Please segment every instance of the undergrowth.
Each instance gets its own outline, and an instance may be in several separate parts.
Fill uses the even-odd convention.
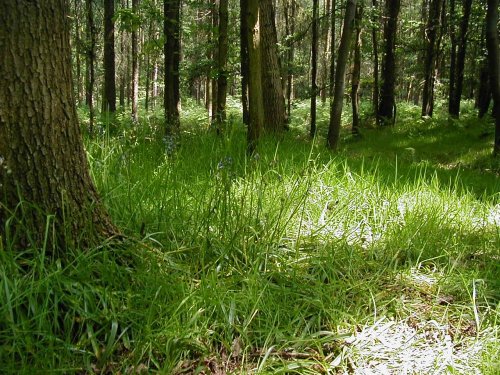
[[[86,251],[68,248],[63,258],[47,257],[43,249],[29,247],[21,252],[4,243],[0,249],[0,363],[1,373],[29,373],[55,370],[65,373],[147,372],[176,373],[338,373],[352,370],[352,359],[345,355],[345,339],[383,317],[392,320],[436,321],[448,325],[456,346],[472,339],[485,342],[477,368],[492,375],[498,367],[499,344],[484,337],[498,339],[500,218],[498,160],[491,158],[491,124],[466,115],[464,120],[451,122],[443,118],[419,120],[415,108],[401,108],[397,127],[383,130],[370,129],[368,119],[361,139],[344,136],[342,149],[336,155],[326,151],[322,135],[326,125],[326,108],[320,109],[320,134],[314,142],[304,137],[307,121],[306,108],[298,104],[290,131],[278,139],[264,138],[253,156],[245,154],[245,131],[233,109],[225,135],[219,138],[204,125],[203,112],[193,106],[185,108],[181,139],[164,139],[159,113],[147,116],[136,126],[122,116],[118,134],[109,135],[105,126],[86,140],[92,175],[114,221],[131,240],[119,246],[108,244]]]

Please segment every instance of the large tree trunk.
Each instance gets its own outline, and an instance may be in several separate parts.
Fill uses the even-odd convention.
[[[131,38],[132,50],[132,110],[131,114],[133,123],[138,121],[138,104],[139,82],[139,77],[138,50],[139,46],[138,37],[138,29],[137,25],[133,25]],[[132,0],[132,10],[135,15],[138,15],[139,0]]]
[[[219,5],[219,17],[218,54],[218,61],[217,88],[218,86],[217,95],[217,105],[216,122],[217,130],[219,133],[226,119],[226,107],[227,85],[227,74],[228,76],[227,67],[228,45],[228,0],[220,0]]]
[[[166,134],[170,136],[177,132],[180,126],[179,107],[179,101],[180,97],[179,88],[179,72],[178,70],[180,58],[180,0],[164,0],[164,32],[165,42],[164,46],[165,64],[165,73],[164,78],[165,82],[164,99],[164,103]]]
[[[104,90],[103,107],[104,111],[115,112],[116,110],[116,94],[115,71],[115,57],[114,34],[114,23],[113,19],[114,13],[114,0],[105,0],[104,3]]]
[[[384,27],[384,36],[385,44],[382,68],[382,82],[378,115],[379,115],[379,124],[394,124],[395,118],[395,88],[396,72],[395,49],[395,45],[397,29],[397,23],[400,7],[400,0],[386,0],[386,6],[385,13],[387,18]]]
[[[89,109],[89,133],[93,135],[94,129],[94,98],[93,94],[95,82],[95,71],[96,49],[96,35],[93,12],[92,0],[86,0],[86,5],[87,27],[86,33],[87,41],[87,60],[86,83],[86,104]]]
[[[440,12],[442,7],[441,0],[432,0],[429,6],[429,12],[427,25],[425,35],[426,50],[424,70],[424,86],[422,96],[422,109],[421,116],[428,116],[432,117],[433,113],[434,91],[436,56],[438,52],[437,40],[441,17]]]
[[[486,20],[486,38],[490,76],[490,85],[494,103],[493,114],[495,121],[495,131],[494,154],[499,156],[500,152],[500,53],[498,33],[497,27],[498,17],[499,0],[488,0],[488,6]]]
[[[313,0],[312,31],[311,62],[311,84],[310,115],[311,119],[310,128],[310,136],[313,137],[316,135],[316,116],[317,112],[316,110],[317,88],[317,70],[318,40],[318,35],[319,1],[317,0]]]
[[[263,128],[264,119],[261,74],[261,47],[260,22],[259,0],[247,0],[247,7],[241,10],[246,11],[248,22],[247,34],[249,58],[249,80],[248,84],[249,100],[249,122],[247,140],[247,150],[250,154],[254,152],[259,138]]]
[[[461,20],[458,47],[458,51],[456,57],[456,64],[454,68],[454,75],[453,80],[450,79],[450,87],[453,81],[453,89],[450,93],[449,104],[449,113],[451,117],[458,118],[459,116],[464,74],[465,61],[467,41],[467,35],[471,10],[472,0],[463,0],[463,15]]]
[[[334,150],[338,145],[340,135],[341,119],[345,82],[345,74],[352,33],[356,7],[356,0],[347,0],[341,39],[339,49],[337,55],[337,61],[335,75],[335,80],[334,95],[330,110],[330,120],[327,141],[327,147]]]
[[[361,47],[362,41],[361,36],[362,26],[363,4],[358,3],[356,11],[355,20],[356,33],[355,42],[355,46],[353,66],[352,74],[351,87],[352,118],[352,133],[358,135],[360,126],[359,111],[359,87],[360,83],[361,61]]]
[[[267,131],[276,132],[282,131],[285,127],[286,117],[285,101],[281,79],[281,66],[278,53],[278,44],[276,27],[275,22],[275,13],[272,0],[260,0],[260,12],[261,16],[260,29],[262,44],[261,52],[262,64],[262,85],[263,93],[264,115],[265,119],[264,126]]]
[[[3,0],[0,15],[0,47],[3,52],[0,70],[0,240],[19,241],[17,246],[27,246],[26,241],[31,240],[39,247],[46,239],[50,245],[93,245],[100,237],[113,235],[116,231],[100,201],[88,171],[88,165],[77,118],[72,83],[69,32],[68,4],[65,0],[35,1]]]

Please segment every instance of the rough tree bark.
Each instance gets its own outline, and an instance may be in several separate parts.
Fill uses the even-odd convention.
[[[385,42],[381,76],[382,84],[380,94],[380,100],[378,113],[379,117],[378,122],[382,125],[393,124],[395,120],[395,88],[396,72],[395,49],[395,45],[397,29],[397,21],[400,9],[400,0],[387,0],[385,9],[386,21],[384,25],[384,38]]]
[[[422,96],[422,109],[421,113],[422,117],[428,116],[432,118],[433,112],[434,102],[435,68],[437,51],[439,47],[437,45],[438,33],[440,26],[442,4],[442,0],[431,0],[429,7],[428,21],[425,34],[426,38],[426,47],[424,69],[424,84]]]
[[[318,37],[319,1],[317,0],[313,0],[312,31],[311,62],[311,86],[310,113],[311,120],[310,127],[310,136],[313,137],[316,135],[316,112],[317,87],[317,69],[318,41]]]
[[[240,0],[240,52],[241,74],[242,96],[243,118],[243,122],[245,125],[249,125],[249,115],[248,92],[249,67],[248,46],[248,29],[247,10],[248,6],[247,4],[247,0]]]
[[[105,0],[104,3],[104,87],[103,110],[108,111],[112,113],[116,111],[116,93],[115,70],[114,22],[113,20],[114,12],[114,0]]]
[[[165,127],[166,135],[170,136],[177,132],[180,126],[179,107],[180,94],[179,91],[179,77],[180,43],[179,35],[180,31],[180,0],[164,0],[164,32],[165,42],[164,47],[165,65],[164,86],[165,84],[164,95]]]
[[[96,49],[96,34],[94,21],[92,0],[86,0],[86,12],[87,24],[86,29],[87,49],[86,89],[86,104],[89,109],[89,133],[93,135],[94,129],[94,98],[93,94],[95,82],[95,71]]]
[[[373,111],[376,119],[380,118],[379,117],[378,113],[379,99],[379,66],[378,43],[378,26],[375,26],[379,23],[380,17],[378,13],[379,9],[377,0],[372,0],[373,13],[373,17],[372,24],[373,22],[372,30],[372,34],[373,68],[373,88],[372,99]]]
[[[450,76],[450,87],[453,82],[453,88],[450,89],[449,108],[449,115],[454,118],[459,118],[461,95],[462,95],[464,72],[467,41],[467,35],[471,10],[472,0],[463,0],[463,13],[460,25],[460,31],[458,43],[458,50],[456,56],[456,64],[453,72],[454,74],[453,81]]]
[[[217,63],[218,67],[217,80],[217,92],[216,121],[217,131],[219,134],[226,119],[226,107],[227,85],[227,74],[228,76],[227,67],[228,45],[228,0],[220,0],[219,5],[219,18],[218,51],[217,55],[218,59]]]
[[[254,152],[259,138],[263,128],[264,118],[261,73],[261,48],[260,19],[259,0],[247,0],[247,8],[241,10],[246,12],[248,23],[247,34],[249,58],[249,79],[248,83],[249,105],[249,123],[247,137],[247,152],[250,154]]]
[[[2,11],[0,15],[0,50],[9,52],[1,55],[0,70],[0,239],[16,241],[19,247],[27,246],[28,239],[41,246],[44,242],[46,228],[48,228],[48,244],[62,248],[67,245],[91,246],[104,237],[112,236],[116,232],[101,202],[88,170],[88,165],[77,118],[72,83],[69,32],[68,4],[66,0],[37,1],[2,0]]]
[[[261,17],[260,28],[261,37],[262,81],[264,112],[264,126],[266,131],[275,132],[283,131],[285,127],[286,117],[285,101],[281,79],[281,64],[279,59],[277,34],[275,22],[275,12],[272,0],[260,0]]]
[[[356,6],[356,0],[347,0],[341,39],[337,55],[337,61],[335,75],[335,83],[333,100],[331,103],[329,129],[327,139],[327,147],[333,150],[337,149],[340,135],[341,119],[345,82],[345,74],[353,28]]]
[[[133,24],[132,27],[131,43],[132,55],[132,110],[131,114],[133,123],[138,121],[138,103],[139,81],[139,68],[138,51],[139,47],[138,36],[138,25]],[[132,10],[134,15],[138,16],[139,0],[132,0]]]
[[[352,133],[356,135],[359,134],[360,123],[359,114],[359,90],[361,71],[361,48],[362,40],[361,36],[362,28],[363,4],[358,3],[355,16],[355,29],[356,27],[355,45],[352,74],[351,85],[352,120]]]
[[[498,11],[499,5],[499,0],[488,0],[487,4],[486,27],[486,41],[488,53],[488,57],[490,77],[490,85],[494,103],[493,114],[495,121],[495,129],[494,154],[498,156],[500,153],[500,52],[497,25],[499,15]]]

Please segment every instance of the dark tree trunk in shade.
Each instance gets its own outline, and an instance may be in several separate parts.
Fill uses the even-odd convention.
[[[498,156],[500,153],[500,53],[498,31],[497,26],[499,14],[498,12],[499,4],[499,0],[488,0],[487,3],[486,30],[486,41],[488,56],[490,84],[492,96],[494,104],[493,111],[493,115],[495,122],[494,154]]]
[[[350,44],[354,26],[354,20],[356,8],[356,0],[347,0],[341,39],[337,55],[337,61],[335,73],[335,83],[333,100],[331,103],[329,129],[327,139],[327,147],[333,150],[337,148],[340,136],[341,120],[345,83],[345,75]]]
[[[426,47],[424,69],[424,84],[422,96],[422,107],[421,116],[431,116],[432,118],[433,112],[435,77],[436,55],[437,55],[439,46],[437,45],[441,16],[440,12],[442,7],[442,0],[431,0],[429,6],[429,10],[427,26],[425,31],[426,41],[425,39]]]
[[[86,15],[87,23],[86,28],[87,48],[86,55],[87,59],[86,82],[86,104],[89,109],[89,131],[92,135],[94,131],[94,119],[95,115],[94,106],[94,97],[93,93],[95,84],[95,72],[96,50],[96,34],[94,21],[93,0],[85,0],[86,10]]]
[[[254,152],[259,138],[263,128],[264,118],[263,108],[262,85],[261,74],[262,70],[261,65],[261,42],[260,27],[259,23],[261,19],[259,8],[259,0],[247,0],[247,8],[242,10],[246,10],[248,22],[247,32],[249,59],[249,80],[248,84],[249,100],[249,123],[247,137],[247,152],[250,154]]]
[[[483,118],[487,112],[491,102],[491,89],[489,81],[489,68],[488,59],[486,58],[483,62],[481,68],[477,102],[478,114],[479,118]]]
[[[114,9],[114,0],[104,0],[104,86],[103,111],[116,112],[116,93],[115,72],[115,68],[114,23],[113,19],[115,10]]]
[[[133,25],[133,28],[131,38],[132,60],[132,110],[131,114],[133,122],[138,122],[138,104],[139,82],[139,64],[138,51],[139,47],[138,36],[138,29],[137,25]],[[132,10],[135,15],[138,15],[139,0],[132,0]]]
[[[359,92],[361,69],[361,47],[362,41],[361,36],[362,28],[363,4],[358,3],[356,10],[355,21],[355,27],[356,31],[355,38],[355,45],[351,85],[351,93],[352,115],[352,134],[359,134],[360,125],[359,110]]]
[[[264,126],[266,131],[275,132],[283,131],[285,127],[286,115],[285,102],[281,77],[281,64],[279,59],[277,34],[275,22],[275,12],[272,0],[260,0],[261,17],[260,26],[261,39],[262,79],[264,114]]]
[[[335,33],[336,27],[336,0],[332,0],[331,19],[330,18],[331,24],[331,32],[330,49],[331,53],[330,62],[330,70],[329,75],[330,73],[329,86],[329,92],[330,100],[332,100],[334,94],[335,78],[335,57],[336,37]]]
[[[312,27],[311,64],[311,88],[310,115],[311,119],[310,128],[310,136],[313,137],[316,135],[316,116],[317,112],[316,109],[317,87],[317,70],[318,62],[317,64],[318,46],[318,33],[319,5],[319,0],[313,0],[313,8]]]
[[[373,23],[372,30],[372,40],[373,62],[373,85],[372,100],[373,110],[375,118],[379,118],[378,112],[379,100],[379,65],[378,42],[378,26],[380,18],[376,12],[372,21]],[[372,0],[372,5],[374,10],[378,11],[378,4],[377,0]]]
[[[165,128],[167,136],[178,132],[180,124],[179,111],[179,102],[180,98],[179,87],[179,73],[180,47],[180,41],[179,37],[180,29],[180,0],[164,0],[164,32],[165,42],[164,46],[165,66],[164,82],[165,86],[164,93]]]
[[[450,78],[450,87],[453,81],[453,88],[450,92],[449,105],[449,115],[454,118],[459,118],[460,107],[463,85],[465,61],[467,42],[467,37],[469,22],[471,11],[472,0],[463,0],[463,13],[460,25],[460,32],[458,40],[458,49],[456,55],[456,62],[453,71],[453,80]],[[452,53],[454,52],[452,48]],[[450,74],[451,76],[451,69]]]
[[[27,241],[33,241],[35,246],[43,246],[45,239],[50,246],[58,246],[61,250],[68,246],[90,246],[117,232],[101,203],[89,172],[76,112],[72,81],[69,35],[70,30],[67,0],[35,1],[3,0],[0,15],[0,48],[9,54],[3,54],[0,66],[0,180],[0,239],[16,241],[19,247],[29,246]],[[48,238],[44,237],[48,227]]]
[[[241,78],[242,92],[241,96],[243,111],[243,123],[248,126],[249,123],[249,115],[248,92],[249,68],[248,43],[248,32],[247,7],[247,0],[240,0],[240,52],[241,74]]]
[[[227,74],[228,76],[227,67],[228,45],[228,0],[219,0],[219,20],[218,51],[218,59],[217,63],[218,67],[217,84],[218,89],[217,92],[216,121],[217,131],[220,132],[224,122],[226,121],[226,107],[227,85]]]
[[[384,26],[384,40],[385,42],[383,58],[381,77],[382,82],[380,94],[380,100],[378,113],[379,117],[379,124],[385,125],[390,124],[394,124],[395,118],[395,109],[396,105],[395,100],[396,62],[395,55],[395,46],[397,30],[397,22],[400,9],[400,0],[386,0],[385,14],[386,20]]]

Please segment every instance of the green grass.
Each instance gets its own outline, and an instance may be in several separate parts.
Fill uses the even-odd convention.
[[[493,375],[498,367],[498,321],[500,310],[500,197],[499,164],[491,155],[492,123],[477,121],[471,109],[463,120],[450,123],[447,119],[419,120],[417,108],[401,107],[397,127],[381,130],[365,128],[361,139],[351,138],[346,130],[339,153],[332,154],[324,148],[328,108],[320,106],[318,138],[312,143],[306,136],[307,107],[298,103],[290,131],[279,140],[264,137],[254,157],[245,154],[245,130],[238,120],[236,107],[231,108],[229,130],[222,139],[207,130],[203,111],[191,104],[183,109],[183,133],[175,153],[166,153],[167,143],[162,139],[161,114],[152,114],[134,128],[123,115],[119,134],[110,138],[104,131],[86,143],[94,179],[116,224],[133,240],[119,247],[106,244],[86,252],[68,249],[64,259],[53,259],[36,247],[16,252],[6,244],[0,251],[0,368],[2,373],[154,371],[168,374],[225,371],[229,373],[291,373],[308,374],[348,371],[366,361],[345,339],[384,318],[409,326],[433,321],[446,325],[456,347],[482,343],[483,349],[470,358],[470,366]],[[460,373],[460,367],[448,369]]]

